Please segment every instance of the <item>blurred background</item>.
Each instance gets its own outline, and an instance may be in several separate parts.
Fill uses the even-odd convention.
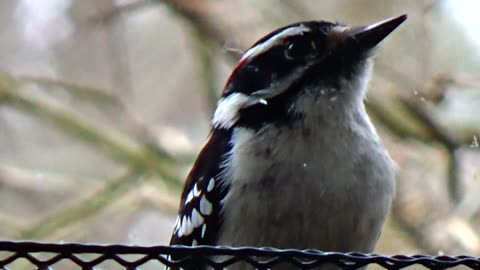
[[[254,0],[223,1],[213,0],[178,0],[152,1],[130,0],[1,0],[0,5],[0,239],[159,245],[168,244],[184,179],[208,135],[210,116],[228,75],[243,51],[260,37],[276,28],[295,21],[316,19],[339,21],[352,25],[363,25],[406,13],[410,18],[384,41],[378,54],[367,102],[369,113],[399,168],[396,200],[376,252],[391,254],[411,253],[480,255],[480,21],[478,0],[324,0],[320,1]]]

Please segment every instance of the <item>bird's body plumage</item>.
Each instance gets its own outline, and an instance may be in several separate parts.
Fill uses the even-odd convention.
[[[241,127],[234,129],[231,141],[232,149],[225,159],[225,169],[219,176],[230,188],[223,202],[223,207],[231,210],[222,214],[223,225],[216,244],[239,246],[268,246],[280,248],[295,248],[302,249],[313,248],[325,251],[356,251],[371,252],[378,237],[394,193],[394,175],[393,164],[379,139],[362,106],[357,110],[346,110],[334,103],[328,105],[336,117],[324,118],[326,111],[318,110],[318,104],[312,101],[309,105],[303,104],[302,109],[312,109],[303,117],[287,126],[269,125],[257,131]],[[340,121],[338,117],[351,118],[347,121]],[[298,101],[308,103],[313,99],[306,101]],[[239,228],[236,224],[243,224]],[[304,232],[316,232],[311,234]],[[339,123],[350,123],[345,125]]]
[[[370,44],[364,49],[357,49],[366,42],[377,44],[377,36],[361,43],[357,40],[346,42],[350,33],[357,30],[341,25],[324,22],[304,22],[281,28],[264,37],[245,53],[229,79],[212,120],[213,128],[208,142],[200,154],[187,179],[171,244],[194,245],[262,246],[347,252],[373,252],[394,195],[394,166],[366,113],[363,101],[370,73],[372,49]]]

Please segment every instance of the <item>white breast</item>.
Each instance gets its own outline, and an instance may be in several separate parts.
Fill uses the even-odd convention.
[[[312,248],[328,251],[353,251],[372,252],[388,211],[394,192],[394,175],[392,163],[362,108],[361,112],[348,115],[353,126],[336,125],[337,122],[325,121],[320,117],[309,118],[289,127],[267,127],[258,132],[242,128],[236,128],[232,141],[233,148],[226,162],[222,178],[230,184],[231,188],[224,200],[223,225],[220,234],[218,245],[247,246],[271,246],[281,248]]]

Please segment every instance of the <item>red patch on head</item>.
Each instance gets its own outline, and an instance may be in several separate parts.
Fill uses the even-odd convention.
[[[248,60],[248,56],[247,58],[241,58],[240,60],[235,67],[231,73],[228,79],[226,85],[227,83],[227,86],[230,81],[233,75],[234,74],[235,74],[238,69]]]

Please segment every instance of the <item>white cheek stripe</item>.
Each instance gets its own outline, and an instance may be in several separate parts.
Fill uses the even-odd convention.
[[[304,26],[305,25],[300,25],[298,26],[290,27],[271,37],[266,41],[257,45],[256,46],[251,48],[246,52],[245,52],[240,61],[240,62],[246,59],[251,58],[264,52],[271,48],[280,42],[287,37],[301,34],[301,33],[310,31],[310,29],[309,28]]]
[[[351,27],[339,25],[333,27],[332,28],[330,31],[340,33],[345,32],[351,29]]]
[[[249,97],[242,93],[234,93],[226,97],[220,99],[217,104],[217,108],[215,112],[212,120],[212,124],[216,127],[225,128],[229,128],[233,126],[238,119],[238,113],[240,109],[246,107],[252,103],[252,98]]]
[[[215,111],[212,121],[213,126],[217,128],[230,128],[238,121],[240,109],[248,107],[257,104],[268,105],[268,99],[279,95],[288,89],[289,86],[296,80],[302,76],[307,69],[311,67],[315,62],[310,63],[299,67],[292,72],[287,77],[280,81],[273,82],[265,89],[261,89],[254,92],[248,96],[239,92],[231,94],[228,96],[220,99],[217,104],[217,108]]]
[[[238,119],[239,115],[238,114],[240,109],[248,107],[253,105],[258,104],[268,105],[268,101],[264,98],[268,98],[274,95],[277,92],[270,90],[261,90],[251,94],[251,96],[248,96],[242,93],[234,93],[226,97],[220,99],[217,103],[217,108],[215,111],[212,121],[213,127],[228,128],[232,127]]]
[[[217,106],[212,121],[213,126],[219,128],[230,128],[235,124],[239,117],[238,113],[240,109],[257,104],[269,105],[267,99],[277,95],[286,89],[292,81],[300,76],[307,67],[301,67],[294,72],[281,83],[276,83],[271,85],[266,89],[260,89],[248,96],[239,92],[231,94],[229,96],[222,98],[217,102]],[[268,40],[248,50],[243,56],[240,62],[246,59],[262,53],[283,40],[284,38],[310,31],[311,30],[303,25],[292,27],[290,27],[275,35]]]

